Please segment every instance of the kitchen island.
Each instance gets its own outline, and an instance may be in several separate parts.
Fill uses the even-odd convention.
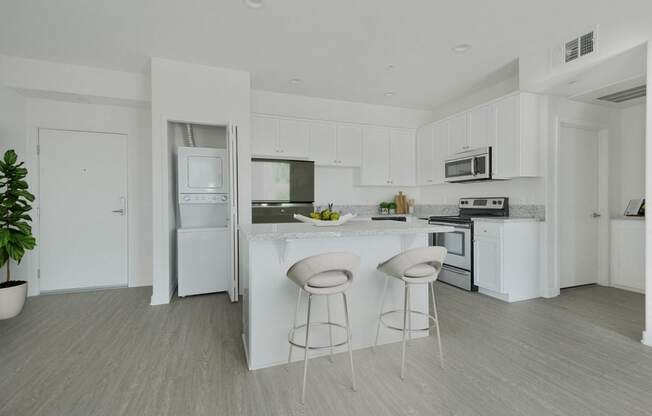
[[[353,221],[337,227],[318,227],[301,223],[244,225],[240,227],[240,257],[239,268],[243,313],[243,339],[249,368],[252,370],[286,363],[288,355],[288,332],[292,324],[298,289],[286,276],[287,270],[297,261],[316,254],[346,251],[361,257],[361,264],[355,271],[352,285],[346,293],[349,300],[353,349],[370,347],[375,337],[380,302],[385,276],[376,270],[378,264],[407,249],[427,246],[429,233],[453,231],[451,227],[431,225],[421,219],[409,222],[379,221]],[[396,279],[390,279],[387,295],[386,310],[402,308],[403,285]],[[428,307],[428,292],[426,285],[412,289],[412,309],[425,311]],[[314,297],[311,322],[327,321],[325,296]],[[332,322],[344,323],[344,318],[341,296],[331,296]],[[323,327],[316,327],[311,333],[311,345],[325,345],[328,340],[328,331]],[[401,341],[400,332],[381,329],[379,344]],[[425,317],[414,315],[413,327],[422,327],[426,325]],[[304,324],[306,317],[306,302],[302,302],[298,322]],[[336,343],[344,339],[344,333],[334,330],[333,336]],[[292,360],[303,358],[303,351],[296,349]],[[400,317],[398,313],[390,322],[401,327]],[[423,336],[427,333],[415,333],[413,337]],[[321,354],[327,354],[329,350],[321,350]],[[345,346],[335,351],[345,351]]]

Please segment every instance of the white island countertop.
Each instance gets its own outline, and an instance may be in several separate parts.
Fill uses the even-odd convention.
[[[340,226],[326,227],[318,227],[310,224],[302,223],[260,224],[241,225],[239,229],[243,237],[250,241],[286,240],[352,237],[369,236],[404,235],[449,232],[454,231],[452,227],[437,225],[430,225],[426,220],[415,220],[410,222],[388,221],[350,221]]]

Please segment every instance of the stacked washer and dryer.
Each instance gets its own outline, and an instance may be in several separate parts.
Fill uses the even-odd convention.
[[[178,296],[185,296],[216,292],[229,291],[231,287],[232,236],[229,167],[229,156],[226,149],[198,147],[179,147],[177,151],[178,226],[177,231],[177,266]]]

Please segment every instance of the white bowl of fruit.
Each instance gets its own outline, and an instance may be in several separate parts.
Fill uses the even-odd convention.
[[[309,217],[298,214],[294,214],[294,218],[299,221],[317,226],[335,226],[344,224],[356,216],[355,214],[349,214],[341,215],[340,212],[331,210],[333,204],[329,204],[327,209],[320,212],[318,211],[311,212]]]

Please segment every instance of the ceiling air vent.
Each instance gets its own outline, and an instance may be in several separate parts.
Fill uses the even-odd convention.
[[[597,42],[596,35],[596,31],[594,30],[567,41],[563,44],[564,56],[564,62],[569,63],[579,58],[590,54],[596,51]]]
[[[578,58],[579,56],[579,41],[578,39],[574,39],[565,43],[565,62],[567,63],[572,61]]]
[[[646,85],[636,87],[632,88],[600,97],[596,99],[615,103],[620,103],[642,97],[646,96]]]

